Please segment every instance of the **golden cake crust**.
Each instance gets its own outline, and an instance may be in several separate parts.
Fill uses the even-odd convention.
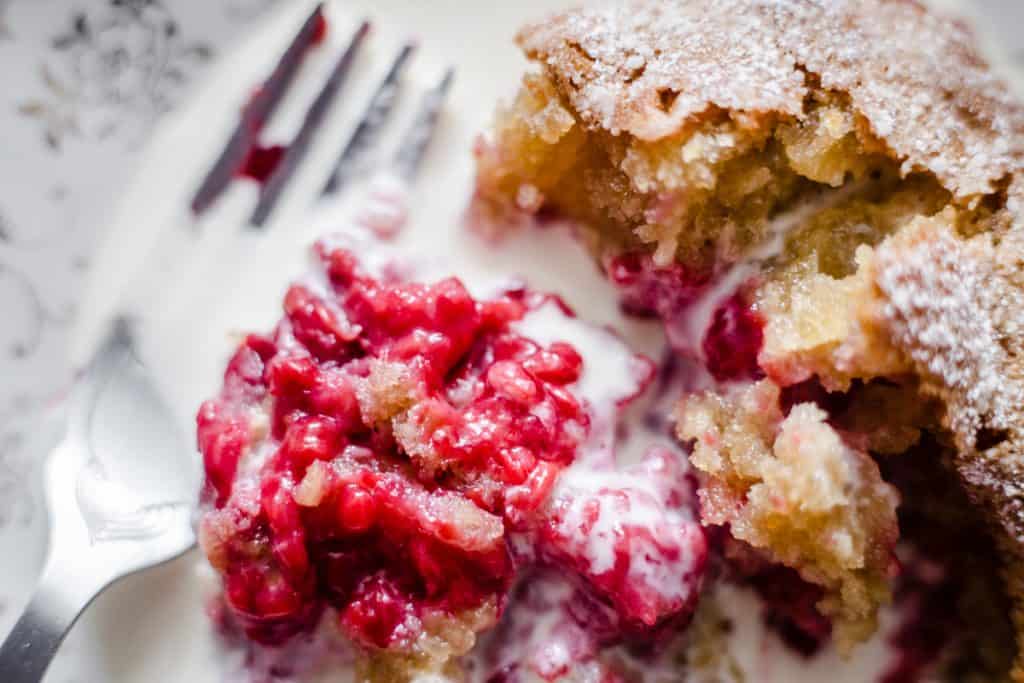
[[[907,0],[681,0],[671,3],[640,0],[568,11],[522,29],[517,40],[530,58],[542,63],[586,125],[651,141],[675,133],[700,114],[714,109],[750,112],[776,112],[797,117],[802,111],[809,76],[817,77],[824,88],[849,94],[853,107],[900,160],[904,171],[928,170],[958,198],[992,192],[1021,166],[1023,156],[1024,110],[971,45],[971,32],[959,22],[926,11],[919,3]]]
[[[637,0],[569,11],[522,29],[517,39],[529,58],[539,64],[573,114],[586,128],[653,142],[699,126],[702,119],[721,111],[800,119],[807,111],[807,99],[823,89],[849,98],[849,110],[867,124],[872,137],[882,142],[902,174],[929,173],[952,195],[954,205],[967,212],[983,201],[996,208],[984,233],[963,235],[945,216],[922,217],[879,246],[866,272],[872,290],[863,308],[865,318],[920,375],[924,390],[944,404],[943,424],[957,446],[956,468],[972,500],[984,511],[1003,550],[1008,590],[1014,602],[1019,651],[1024,654],[1024,172],[1024,107],[975,50],[970,29],[955,20],[928,11],[915,0]],[[1013,680],[1024,681],[1024,660],[1019,660]]]

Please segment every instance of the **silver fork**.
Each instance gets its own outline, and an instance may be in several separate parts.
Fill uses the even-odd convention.
[[[0,683],[34,683],[40,681],[63,639],[80,614],[103,589],[121,577],[172,560],[196,546],[192,520],[197,494],[194,449],[188,446],[148,369],[138,360],[130,313],[116,314],[107,335],[74,386],[67,401],[68,419],[62,440],[49,455],[44,471],[44,486],[50,523],[49,548],[42,575],[27,607],[0,648]],[[398,77],[412,50],[403,45],[344,147],[323,193],[336,193],[355,168],[369,171],[366,157],[394,108]],[[262,194],[250,224],[261,226],[271,212],[282,189],[301,162],[367,31],[364,21],[317,98],[296,137],[294,151]],[[411,184],[425,152],[454,73],[450,68],[424,96],[392,159],[383,165],[387,174],[405,185]],[[194,198],[191,209],[199,214],[222,191],[230,160],[242,158],[244,137],[236,131]],[[286,62],[321,11],[319,5],[281,60]],[[274,75],[292,77],[297,69],[277,67]],[[264,106],[265,111],[276,107],[277,98]],[[290,84],[278,82],[279,95]]]
[[[147,372],[135,356],[128,324],[122,320],[117,323],[73,388],[68,401],[68,418],[63,438],[49,456],[44,471],[44,486],[50,526],[48,559],[31,600],[0,649],[0,682],[30,683],[41,679],[65,634],[96,595],[119,577],[175,559],[196,543],[191,518],[196,494],[195,477],[190,475],[190,451]]]

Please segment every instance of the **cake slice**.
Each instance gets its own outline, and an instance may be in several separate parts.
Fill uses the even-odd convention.
[[[567,11],[521,30],[517,41],[534,64],[512,103],[498,110],[493,132],[479,143],[474,217],[494,227],[528,215],[573,219],[584,242],[620,289],[628,310],[663,318],[669,341],[689,363],[689,386],[676,411],[679,437],[692,444],[691,461],[700,473],[701,516],[770,561],[790,567],[824,592],[817,608],[832,619],[840,646],[850,648],[874,631],[877,608],[888,601],[897,563],[899,493],[877,466],[925,443],[935,451],[936,477],[947,460],[1001,549],[1002,570],[1020,645],[1024,647],[1024,370],[1021,359],[1024,216],[1024,109],[976,51],[968,28],[913,1],[685,0],[617,3]]]

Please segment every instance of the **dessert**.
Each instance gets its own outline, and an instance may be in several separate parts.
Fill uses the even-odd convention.
[[[669,349],[659,365],[634,353],[617,334],[579,320],[559,297],[516,284],[482,286],[340,236],[316,244],[313,272],[286,291],[281,322],[270,332],[241,338],[218,395],[201,406],[196,425],[206,473],[199,541],[223,588],[215,613],[223,630],[296,661],[304,641],[340,652],[361,681],[756,681],[806,668],[804,680],[1024,680],[1019,473],[1021,380],[1019,332],[1024,112],[973,49],[967,29],[910,1],[642,0],[573,10],[523,29],[518,40],[536,66],[478,147],[473,217],[497,233],[530,218],[565,218],[617,290],[626,316],[660,319]]]
[[[1020,361],[1024,109],[973,48],[973,37],[963,24],[907,1],[689,0],[677,3],[641,1],[570,10],[521,30],[517,40],[533,64],[512,104],[499,108],[493,131],[479,143],[474,218],[493,227],[538,215],[571,218],[582,241],[621,290],[626,311],[662,318],[668,339],[688,369],[674,418],[698,475],[701,521],[727,534],[723,561],[752,580],[770,571],[793,571],[814,605],[813,614],[782,615],[807,637],[826,632],[845,653],[876,632],[878,609],[912,580],[915,562],[927,523],[903,524],[904,512],[927,508],[929,520],[950,516],[919,498],[928,494],[890,473],[912,456],[930,481],[954,482],[959,500],[999,550],[973,603],[990,607],[961,611],[972,638],[992,626],[991,656],[966,664],[932,659],[953,680],[1006,678],[1008,616],[1016,623],[1017,650],[1024,646],[1021,408],[1024,391]],[[956,547],[946,547],[938,565],[955,569]],[[1012,676],[1024,680],[1020,659]]]
[[[424,283],[409,279],[406,267],[389,258],[364,265],[340,241],[324,240],[317,244],[315,273],[286,291],[283,318],[271,334],[246,336],[229,362],[220,394],[202,405],[198,415],[198,440],[206,472],[199,543],[223,584],[223,619],[253,641],[276,647],[317,629],[333,630],[355,650],[360,674],[371,680],[407,680],[424,674],[456,674],[480,632],[494,628],[516,586],[538,571],[566,577],[601,624],[578,627],[588,646],[548,664],[551,675],[593,656],[596,648],[647,637],[691,617],[706,568],[707,542],[694,512],[695,499],[684,459],[670,442],[652,448],[625,474],[616,469],[619,413],[652,382],[652,363],[627,351],[612,333],[581,323],[558,299],[516,286],[476,299],[455,277]]]

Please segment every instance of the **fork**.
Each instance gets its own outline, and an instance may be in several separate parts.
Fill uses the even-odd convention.
[[[128,323],[119,319],[74,387],[68,401],[68,418],[63,438],[49,455],[44,470],[44,487],[50,523],[48,556],[34,594],[0,650],[0,682],[25,683],[40,681],[64,636],[91,600],[115,579],[174,559],[193,547],[195,538],[191,520],[195,490],[193,477],[188,476],[190,453],[145,368],[137,360]],[[126,459],[145,453],[138,463],[125,463]]]
[[[132,297],[127,293],[104,338],[67,398],[68,418],[62,439],[48,456],[44,470],[44,486],[50,523],[49,548],[42,574],[27,607],[0,648],[0,680],[4,683],[34,683],[41,680],[65,635],[91,601],[114,580],[179,557],[196,545],[193,523],[197,479],[188,472],[196,461],[148,369],[139,359],[136,329],[142,322],[127,302]],[[298,71],[297,64],[323,16],[319,4],[299,31],[260,92],[270,94],[251,105],[194,196],[190,208],[197,215],[215,202],[254,143],[260,126],[277,105]],[[354,54],[366,36],[368,23],[361,23],[305,117],[297,136],[263,189],[249,225],[262,226],[308,150],[352,64]],[[337,194],[354,171],[368,168],[367,157],[394,108],[400,75],[414,48],[410,43],[401,48],[343,148],[321,194]],[[424,94],[412,121],[384,173],[406,185],[411,184],[422,160],[454,73],[450,67],[437,84]]]

